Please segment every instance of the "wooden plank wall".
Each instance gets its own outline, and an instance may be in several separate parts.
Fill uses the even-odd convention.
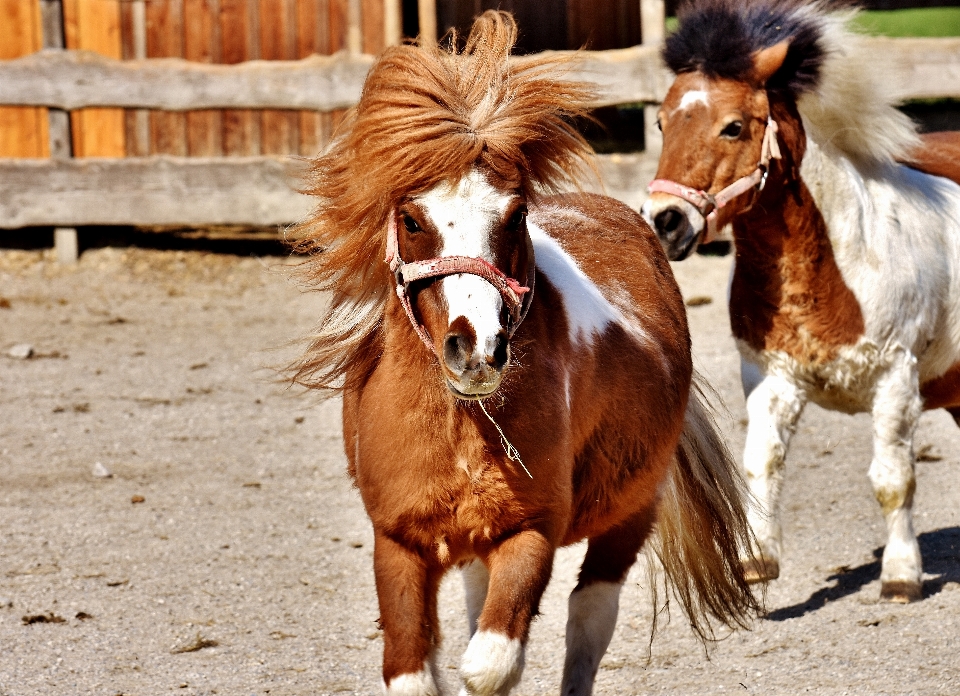
[[[64,31],[66,48],[87,50],[118,59],[122,57],[120,23],[120,0],[63,0]],[[122,109],[88,108],[71,113],[71,126],[74,157],[123,157],[126,149],[123,115]]]
[[[603,50],[624,48],[638,44],[641,40],[641,3],[636,0],[568,0],[567,14],[568,20],[567,35],[568,47],[573,48],[585,46],[591,50]]]
[[[62,0],[66,48],[88,50],[119,59],[178,57],[197,62],[233,64],[251,60],[288,60],[349,49],[370,54],[380,53],[387,44],[387,32],[398,34],[401,0]],[[212,110],[176,112],[89,108],[70,113],[73,151],[75,157],[117,157],[161,154],[200,157],[274,155],[314,155],[328,142],[345,112],[322,113],[286,110]],[[47,109],[31,107],[0,107],[0,157],[46,157],[50,155]],[[0,0],[0,61],[39,51],[42,46],[40,0]],[[399,34],[389,40],[399,42]]]
[[[0,157],[41,158],[50,156],[47,109],[32,107],[0,107]],[[39,0],[0,0],[0,60],[12,59],[39,51],[42,46],[42,27]]]
[[[316,54],[328,55],[347,48],[351,0],[150,0],[146,5],[146,57],[181,57],[198,62],[233,64],[250,60],[293,60]],[[322,113],[284,110],[209,110],[183,113],[150,112],[150,147],[147,153],[136,152],[128,146],[128,155],[159,154],[199,156],[314,155],[323,147],[342,118],[343,112]],[[362,43],[359,49],[365,53],[378,53],[385,47],[384,0],[360,0]],[[135,31],[135,26],[124,23],[124,45],[131,43],[125,36]]]
[[[640,43],[641,34],[640,19],[640,0],[436,0],[438,33],[441,37],[452,28],[463,34],[468,32],[475,16],[488,9],[504,9],[513,13],[520,27],[517,52],[525,53],[586,47],[591,50],[603,50],[629,47]]]

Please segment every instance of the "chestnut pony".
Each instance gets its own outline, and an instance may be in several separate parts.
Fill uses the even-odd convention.
[[[677,75],[658,115],[665,142],[657,175],[643,209],[671,259],[682,259],[719,226],[732,225],[736,256],[729,294],[730,321],[739,348],[749,419],[744,464],[752,496],[749,517],[758,545],[754,560],[746,560],[751,581],[777,578],[781,556],[780,496],[787,445],[807,401],[846,412],[873,412],[875,452],[868,472],[889,530],[881,569],[881,598],[905,603],[922,598],[921,557],[911,518],[915,485],[913,437],[922,409],[944,408],[960,416],[960,185],[960,133],[918,137],[912,123],[892,106],[883,89],[896,73],[884,67],[845,26],[852,14],[830,12],[824,3],[706,0],[687,6],[664,48],[665,61]]]
[[[609,198],[584,194],[547,195],[578,172],[590,151],[569,120],[587,110],[593,96],[585,86],[564,80],[564,60],[552,57],[507,61],[517,30],[508,14],[486,12],[476,21],[464,48],[402,45],[386,50],[370,70],[358,105],[329,151],[314,162],[312,191],[319,207],[301,229],[312,256],[305,268],[315,285],[331,292],[331,303],[295,377],[302,385],[342,392],[344,441],[350,469],[375,530],[374,566],[384,644],[382,680],[387,694],[436,694],[440,691],[434,660],[440,641],[436,592],[446,570],[462,567],[472,639],[460,665],[464,694],[507,694],[521,677],[525,642],[559,546],[589,539],[578,585],[570,597],[563,693],[587,695],[614,629],[621,584],[652,530],[666,574],[696,630],[709,632],[711,616],[728,625],[742,625],[757,607],[738,561],[747,530],[737,473],[692,382],[690,343],[682,299],[657,238],[637,213]]]

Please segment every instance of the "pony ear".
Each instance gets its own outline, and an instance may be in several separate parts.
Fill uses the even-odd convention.
[[[753,76],[759,85],[765,85],[766,83],[783,64],[786,58],[790,43],[788,39],[774,45],[756,52],[752,55],[753,69]]]

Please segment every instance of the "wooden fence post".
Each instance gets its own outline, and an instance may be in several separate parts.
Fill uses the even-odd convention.
[[[419,30],[420,40],[426,44],[436,43],[437,39],[437,21],[436,0],[418,0],[418,10]]]
[[[54,245],[57,261],[62,264],[71,264],[77,262],[79,255],[78,235],[76,228],[54,228]]]
[[[348,0],[348,6],[346,47],[349,53],[356,55],[363,52],[362,10],[362,0]]]
[[[40,5],[43,31],[42,40],[43,48],[64,50],[65,46],[64,21],[62,0],[42,0]],[[72,157],[72,143],[69,112],[51,107],[48,111],[50,151],[51,158],[66,159]],[[57,261],[63,264],[77,263],[79,255],[79,245],[77,228],[64,227],[54,229],[54,245]]]
[[[641,40],[644,45],[661,45],[665,38],[665,0],[640,0],[641,22]],[[656,124],[657,120],[658,105],[649,104],[644,107],[644,131],[645,151],[659,153],[662,148],[662,136]]]
[[[134,0],[131,4],[132,24],[133,54],[134,59],[139,60],[147,59],[147,36],[145,0]],[[145,109],[136,109],[133,114],[133,126],[132,131],[133,141],[131,151],[137,156],[148,156],[150,152],[150,120],[149,111]]]
[[[402,40],[402,0],[383,0],[384,42],[385,46],[399,45]]]
[[[40,4],[43,30],[42,43],[44,49],[58,49],[62,51],[65,47],[64,36],[63,9],[61,0],[41,0]],[[68,158],[72,156],[72,148],[69,113],[61,109],[50,108],[48,112],[50,156],[56,158]]]

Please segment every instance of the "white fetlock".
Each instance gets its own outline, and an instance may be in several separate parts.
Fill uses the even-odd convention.
[[[389,684],[384,684],[384,692],[386,696],[440,696],[440,692],[434,676],[432,666],[428,661],[420,672],[401,674],[391,679]]]
[[[462,661],[460,670],[464,685],[461,695],[470,696],[507,696],[512,688],[520,681],[524,663],[524,648],[520,640],[509,638],[502,634],[481,630],[476,633],[470,641]]]

